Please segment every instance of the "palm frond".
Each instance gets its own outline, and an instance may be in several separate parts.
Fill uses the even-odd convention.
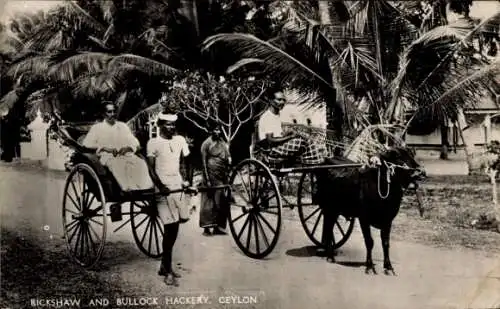
[[[71,14],[70,18],[71,17],[76,17],[83,23],[88,27],[94,30],[98,33],[104,34],[108,27],[102,24],[84,9],[75,1],[66,1],[64,8],[66,12]],[[103,1],[106,2],[112,2],[110,1]]]
[[[70,91],[75,98],[80,99],[98,99],[111,96],[117,92],[127,88],[131,81],[133,75],[137,76],[139,72],[138,72],[137,68],[131,65],[122,64],[118,66],[108,67],[107,69],[89,74],[84,74],[80,76],[72,83],[69,86]]]
[[[32,78],[38,78],[47,77],[49,69],[52,64],[51,56],[47,55],[40,55],[31,53],[26,55],[23,59],[19,60],[19,59],[14,62],[7,71],[6,75],[12,79],[16,79],[22,75],[26,75]]]
[[[294,81],[307,79],[311,82],[315,82],[327,88],[334,89],[330,81],[325,80],[324,78],[308,66],[282,49],[268,42],[259,39],[253,35],[238,33],[230,34],[217,34],[206,39],[203,44],[203,50],[207,50],[211,48],[216,44],[220,43],[224,43],[229,46],[232,50],[243,58],[257,58],[263,60],[267,65],[267,69],[270,74],[279,75],[284,82],[289,82],[293,83]]]
[[[147,121],[151,115],[157,114],[161,111],[162,107],[160,103],[156,103],[142,110],[131,118],[131,119],[126,122],[133,132],[136,132],[140,127],[141,129],[141,124],[145,121]]]
[[[500,59],[488,65],[476,68],[467,72],[462,72],[458,73],[452,71],[451,73],[442,85],[437,85],[433,92],[427,92],[424,98],[420,98],[421,103],[416,111],[423,110],[430,110],[437,111],[441,118],[451,116],[453,118],[456,114],[458,110],[468,107],[475,107],[476,102],[479,102],[482,97],[484,97],[488,90],[492,81],[500,75]]]
[[[473,73],[462,79],[458,79],[459,82],[442,94],[433,102],[430,104],[439,104],[444,101],[448,99],[452,96],[460,95],[465,97],[469,94],[477,94],[479,91],[479,96],[483,95],[489,88],[492,81],[496,79],[500,76],[500,59],[497,58],[495,62],[492,63],[483,68],[479,68],[473,72]],[[474,102],[471,100],[466,100],[469,102]]]
[[[241,59],[234,64],[228,67],[228,68],[226,71],[227,74],[230,74],[246,65],[258,63],[263,63],[264,61],[260,59],[254,58],[245,58]]]
[[[13,55],[18,53],[24,49],[24,45],[22,40],[16,35],[10,31],[6,31],[1,34],[0,41],[0,53],[4,54]]]
[[[441,67],[445,65],[457,50],[468,40],[479,31],[492,25],[498,25],[500,22],[500,12],[482,21],[474,28],[463,35],[459,42],[455,43],[448,53],[444,56],[437,66],[425,77],[417,88],[417,90],[424,86],[427,81],[431,78],[434,73],[438,71]],[[423,35],[420,41],[425,42],[428,35],[429,36],[433,36],[435,32],[442,32],[442,29],[438,29],[436,30],[432,30],[427,33]],[[456,29],[460,29],[464,27],[464,23],[460,21],[456,24],[448,25],[448,27]]]
[[[63,81],[74,81],[80,74],[93,74],[102,71],[107,65],[113,57],[112,55],[104,53],[94,52],[82,52],[68,58],[50,68],[50,75],[54,80]]]
[[[164,63],[144,57],[136,55],[130,54],[124,54],[113,57],[109,64],[110,66],[114,66],[121,63],[126,64],[132,65],[141,71],[151,76],[171,76],[171,75],[179,72],[179,70],[168,65]]]
[[[427,96],[434,97],[443,91],[439,89],[439,85],[444,85],[447,78],[459,76],[468,69],[467,64],[459,64],[454,57],[464,47],[473,35],[488,25],[498,23],[500,19],[500,12],[490,18],[486,19],[478,25],[474,27],[462,20],[458,20],[457,23],[438,27],[427,32],[405,49],[401,57],[398,73],[392,82],[390,86],[392,100],[390,106],[386,111],[386,118],[390,118],[397,99],[400,94],[414,100],[413,104],[418,104],[419,100]]]

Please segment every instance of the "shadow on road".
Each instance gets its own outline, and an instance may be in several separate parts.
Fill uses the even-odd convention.
[[[323,254],[318,254],[318,248],[315,246],[304,246],[304,247],[287,250],[286,253],[287,255],[295,257],[309,257],[320,256]]]
[[[343,266],[349,267],[358,268],[366,266],[366,264],[365,262],[347,261],[336,261],[336,264]]]

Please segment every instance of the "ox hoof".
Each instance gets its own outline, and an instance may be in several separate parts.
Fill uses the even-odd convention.
[[[375,266],[373,265],[369,266],[367,266],[365,270],[365,274],[367,274],[374,273],[372,274],[377,275],[377,273],[375,269]]]
[[[393,276],[397,276],[394,270],[395,269],[389,268],[385,268],[384,270],[384,274],[388,276],[392,275]]]
[[[333,257],[327,257],[326,261],[329,263],[335,263],[335,258]]]

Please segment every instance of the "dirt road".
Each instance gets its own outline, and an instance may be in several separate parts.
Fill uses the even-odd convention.
[[[125,298],[131,290],[139,291],[152,302],[147,308],[298,308],[333,308],[337,309],[368,308],[500,308],[500,260],[489,258],[475,251],[452,251],[433,248],[412,243],[393,241],[391,245],[392,260],[398,276],[384,276],[382,270],[382,255],[378,232],[374,233],[376,241],[374,256],[380,275],[365,275],[361,263],[366,256],[361,234],[356,230],[338,256],[339,264],[328,264],[318,257],[312,255],[311,245],[299,223],[285,220],[283,232],[275,250],[266,260],[252,260],[241,253],[230,236],[203,237],[197,225],[198,214],[192,220],[181,227],[179,239],[176,244],[174,260],[181,262],[181,286],[177,288],[166,287],[156,274],[159,262],[143,256],[134,244],[130,228],[126,228],[113,235],[112,230],[121,223],[111,223],[104,256],[96,273],[121,284],[121,295]],[[62,242],[61,202],[65,174],[46,171],[40,168],[4,166],[0,166],[0,199],[2,228],[38,239],[40,244],[49,250],[54,247],[60,247]],[[115,297],[109,299],[109,308],[117,308]],[[206,304],[175,304],[189,300],[193,302],[210,302]],[[180,296],[204,296],[197,298],[180,298]],[[62,291],[53,290],[53,295],[60,295]],[[52,295],[37,295],[37,297],[52,297]],[[31,227],[30,232],[26,231],[25,227]],[[51,264],[45,267],[59,267]],[[124,303],[131,299],[121,299]],[[80,275],[74,273],[67,276]]]

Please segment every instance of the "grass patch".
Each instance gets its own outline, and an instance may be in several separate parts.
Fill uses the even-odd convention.
[[[500,234],[496,230],[495,216],[492,200],[491,184],[486,176],[438,176],[429,178],[426,182],[422,184],[425,213],[423,219],[419,216],[417,208],[417,200],[414,194],[409,194],[404,197],[400,214],[394,221],[395,239],[408,239],[441,247],[464,247],[484,251],[491,254],[500,253]]]
[[[30,308],[30,300],[36,298],[54,298],[81,299],[81,308],[89,308],[88,303],[91,298],[105,297],[110,300],[123,296],[123,286],[120,282],[110,276],[106,278],[106,274],[92,271],[85,270],[70,261],[64,246],[56,246],[56,248],[47,248],[44,243],[34,237],[29,237],[30,233],[18,233],[2,228],[1,233],[1,273],[2,283],[1,290],[2,308]],[[127,296],[133,296],[134,292],[127,290]]]

